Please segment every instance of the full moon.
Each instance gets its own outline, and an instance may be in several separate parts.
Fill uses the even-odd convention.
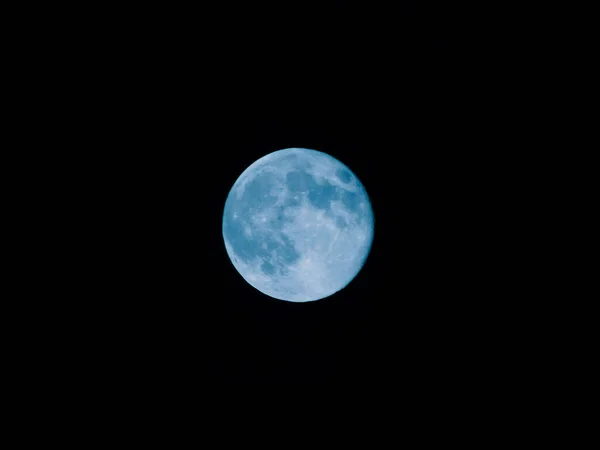
[[[340,161],[325,153],[303,148],[289,148],[271,153],[257,160],[242,173],[231,188],[224,207],[222,230],[226,251],[234,267],[247,282],[261,292],[276,299],[294,302],[315,301],[332,295],[347,286],[356,276],[363,266],[370,251],[374,234],[374,216],[367,192],[354,173]]]

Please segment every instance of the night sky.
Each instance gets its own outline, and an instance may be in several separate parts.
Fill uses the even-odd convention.
[[[212,6],[122,11],[117,18],[93,24],[105,33],[82,45],[80,70],[90,75],[79,102],[96,104],[94,120],[79,119],[81,142],[88,142],[89,176],[102,180],[91,194],[106,212],[93,217],[99,268],[93,275],[92,291],[99,296],[87,313],[81,328],[104,330],[102,336],[94,338],[91,353],[105,355],[104,370],[139,380],[156,378],[178,381],[183,386],[196,380],[237,383],[319,382],[365,384],[382,382],[435,383],[441,371],[457,383],[468,378],[487,348],[482,337],[493,318],[485,299],[492,295],[482,285],[487,270],[479,263],[490,238],[484,230],[491,219],[480,208],[491,200],[480,188],[491,161],[482,152],[482,123],[475,86],[477,67],[461,33],[461,13],[445,3],[406,1],[379,8],[370,2],[320,1],[249,3],[241,9],[235,3]],[[269,152],[292,146],[321,150],[341,160],[359,177],[370,196],[375,216],[375,239],[365,267],[348,287],[328,298],[303,305],[279,301],[261,294],[242,279],[228,259],[221,235],[222,212],[229,189],[247,166]]]

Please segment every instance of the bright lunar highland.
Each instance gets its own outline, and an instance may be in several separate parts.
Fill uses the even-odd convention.
[[[301,148],[291,148],[273,152],[257,160],[242,173],[234,184],[226,200],[223,217],[222,230],[226,250],[235,268],[248,283],[263,293],[274,298],[294,302],[304,302],[318,300],[329,296],[342,289],[350,283],[362,268],[371,248],[374,234],[374,214],[365,188],[351,170],[332,156],[319,151]]]

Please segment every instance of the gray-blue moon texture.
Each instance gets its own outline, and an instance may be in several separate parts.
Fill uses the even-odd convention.
[[[366,190],[353,172],[340,161],[323,152],[302,148],[289,148],[270,153],[251,164],[238,178],[229,192],[224,208],[222,230],[226,251],[234,267],[249,284],[261,292],[276,299],[294,302],[315,301],[332,295],[347,286],[361,270],[371,249],[374,233],[374,215]]]

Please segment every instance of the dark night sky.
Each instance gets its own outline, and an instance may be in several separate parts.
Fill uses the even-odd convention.
[[[80,127],[94,144],[94,169],[102,172],[98,198],[108,198],[107,214],[96,217],[100,253],[103,301],[89,318],[111,328],[114,342],[99,339],[94,345],[99,352],[114,344],[113,356],[135,373],[159,373],[165,377],[182,377],[181,385],[196,379],[237,382],[315,381],[365,383],[402,378],[405,382],[433,382],[441,370],[459,379],[484,350],[478,337],[489,324],[491,312],[474,299],[485,295],[479,284],[486,271],[477,264],[487,242],[482,230],[490,217],[476,213],[486,197],[476,188],[490,160],[478,153],[480,122],[472,88],[473,65],[459,32],[460,14],[447,5],[413,1],[380,8],[367,2],[279,2],[277,8],[265,3],[211,7],[131,10],[120,14],[108,38],[85,44],[85,54],[104,55],[90,60],[98,119]],[[221,236],[221,214],[230,187],[248,165],[266,153],[289,147],[313,148],[331,154],[349,166],[363,182],[371,198],[376,222],[374,245],[365,267],[346,289],[317,303],[295,304],[273,300],[250,287],[233,268],[226,255]]]

